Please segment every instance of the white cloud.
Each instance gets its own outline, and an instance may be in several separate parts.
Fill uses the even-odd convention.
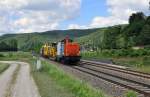
[[[93,19],[90,25],[90,27],[102,27],[115,25],[120,24],[124,24],[128,23],[128,19],[131,14],[137,12],[141,11],[145,13],[146,14],[148,14],[148,4],[149,0],[107,0],[108,10],[108,11],[110,15],[111,16],[105,17],[98,16]]]
[[[108,17],[95,17],[92,21],[90,25],[90,27],[101,27],[112,26],[118,24],[126,24],[127,22],[127,21],[119,19],[120,18],[116,18],[112,16]]]
[[[49,30],[58,29],[60,25],[59,24],[64,21],[67,20],[76,18],[79,14],[79,12],[81,5],[81,1],[83,0],[0,0],[0,33],[11,33],[30,32],[39,32]],[[80,29],[98,27],[111,26],[117,24],[122,24],[127,23],[128,19],[128,18],[133,12],[142,11],[146,14],[148,14],[148,1],[150,0],[106,0],[107,2],[108,10],[109,16],[105,17],[100,16],[96,16],[92,19],[90,23],[85,25],[71,24],[69,24],[68,29]]]
[[[120,24],[126,24],[128,23],[128,19],[131,14],[137,12],[141,11],[145,13],[146,14],[150,13],[149,12],[148,7],[149,9],[148,5],[149,0],[108,0],[106,1],[108,8],[107,10],[110,15],[106,17],[98,16],[95,17],[91,20],[90,24],[89,24],[83,27],[89,28],[93,28],[104,27]],[[75,24],[72,26],[78,28],[82,27],[82,25],[79,25]]]
[[[5,31],[7,30],[6,28],[4,32],[10,32],[14,33],[23,32],[32,32],[32,31],[36,32],[49,30],[56,29],[59,25],[59,23],[64,21],[65,20],[73,19],[74,18],[79,15],[79,11],[81,4],[81,0],[37,0],[0,0],[0,17],[6,17],[4,18],[8,21],[3,24],[6,26],[9,24],[9,31]],[[1,33],[2,33],[1,29],[0,32]],[[3,28],[5,28],[4,26]],[[75,13],[77,14],[74,14]]]
[[[123,19],[127,19],[131,14],[131,13],[139,11],[141,11],[145,13],[148,13],[148,4],[149,0],[120,0],[122,1],[118,0],[107,0],[107,4],[109,7],[108,12],[109,10],[110,14],[116,17]]]
[[[79,25],[75,24],[70,24],[68,27],[68,29],[79,29],[81,27]]]
[[[9,29],[10,25],[8,22],[8,20],[4,17],[0,17],[0,33],[1,31],[0,35],[5,33],[9,31],[10,27]],[[7,23],[7,27],[6,25]]]
[[[66,28],[71,29],[86,29],[86,26],[81,25],[83,26],[81,26],[77,24],[71,24]]]

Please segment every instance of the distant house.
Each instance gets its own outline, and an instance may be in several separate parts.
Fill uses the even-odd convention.
[[[135,46],[131,48],[135,50],[144,49],[144,46]]]

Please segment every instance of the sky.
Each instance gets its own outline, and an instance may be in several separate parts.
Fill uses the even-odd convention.
[[[110,26],[120,24],[127,24],[129,16],[133,13],[141,11],[145,13],[146,15],[150,15],[149,6],[149,0],[0,0],[0,35],[10,33],[24,33],[37,32],[41,32],[50,30],[54,30],[75,29],[81,29],[94,28],[98,28]]]

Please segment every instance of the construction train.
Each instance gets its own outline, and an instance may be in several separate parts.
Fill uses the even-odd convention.
[[[52,59],[53,60],[66,64],[77,63],[79,62],[81,58],[80,53],[80,45],[78,43],[74,42],[70,39],[67,37],[66,38],[61,41],[60,41],[56,43],[52,43],[50,44],[46,43],[42,46],[41,51],[41,56]]]

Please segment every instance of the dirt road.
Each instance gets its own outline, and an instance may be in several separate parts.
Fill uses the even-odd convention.
[[[30,74],[30,68],[29,64],[23,62],[7,61],[0,61],[1,62],[5,63],[9,63],[10,65],[10,67],[4,72],[0,75],[0,97],[40,97],[40,95],[33,79],[31,75]]]

